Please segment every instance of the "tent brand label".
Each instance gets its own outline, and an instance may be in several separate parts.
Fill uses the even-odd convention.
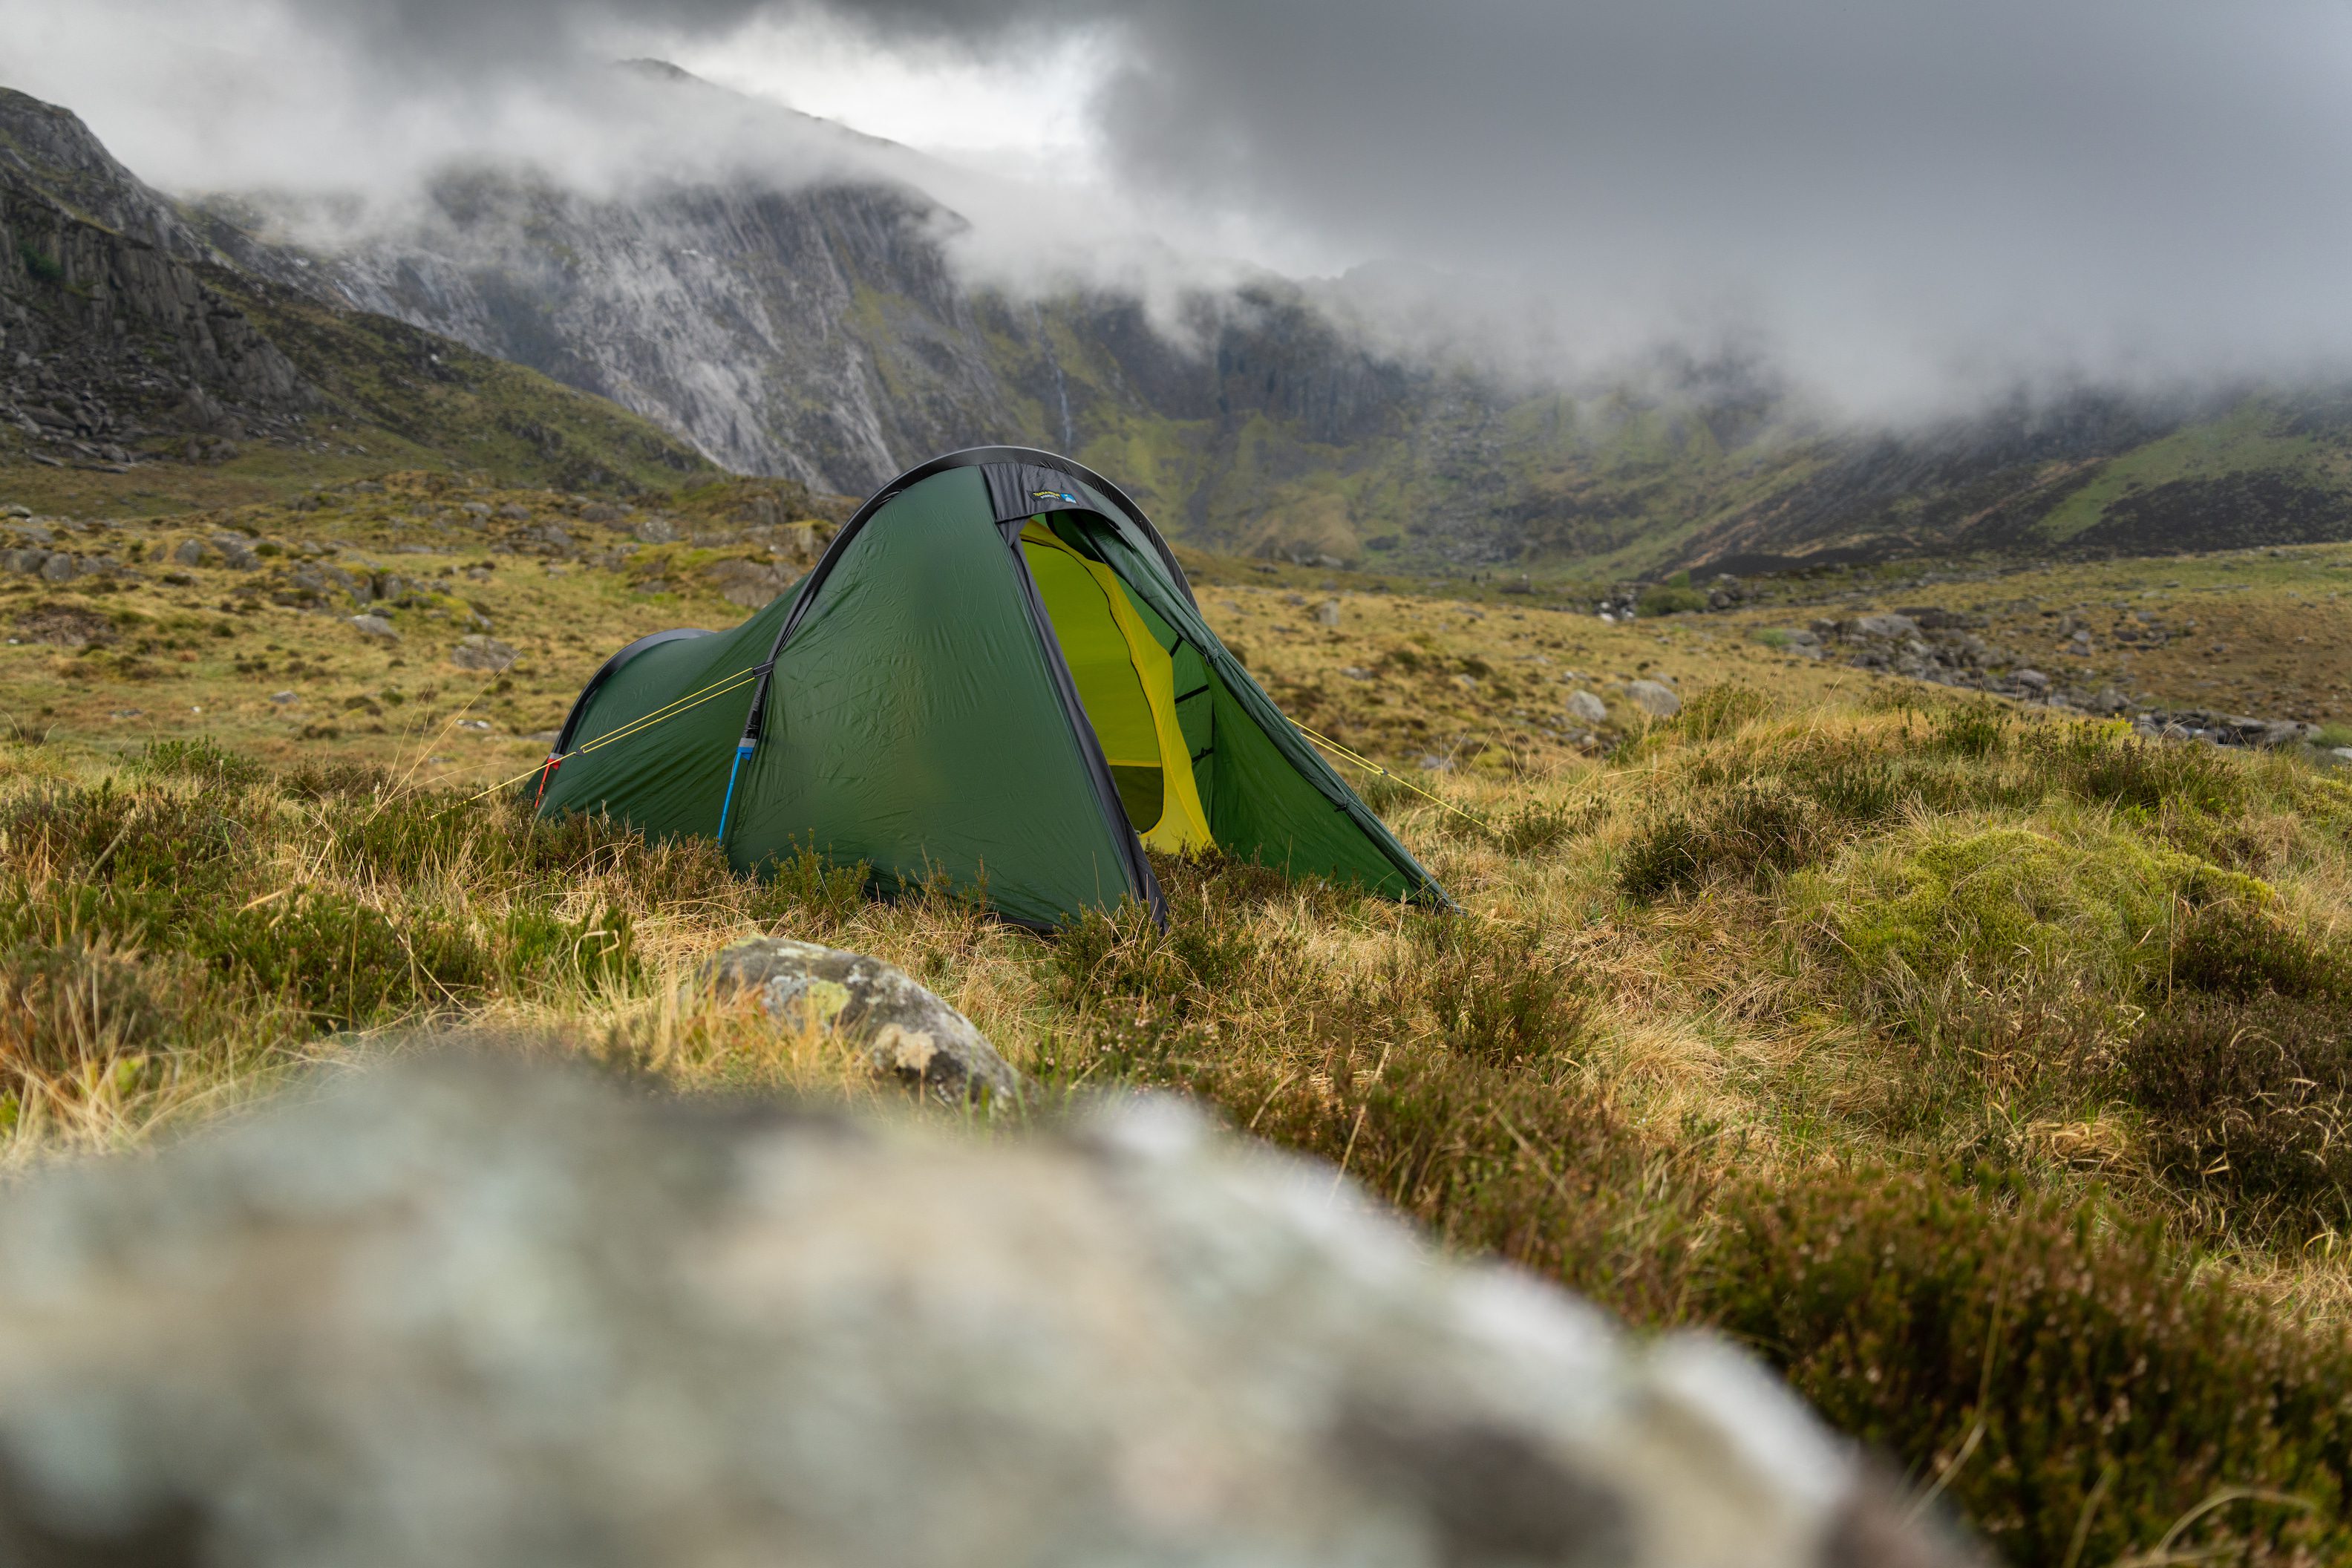
[[[1032,498],[1038,500],[1048,501],[1056,501],[1074,506],[1078,504],[1078,498],[1069,492],[1046,489],[1032,491]]]

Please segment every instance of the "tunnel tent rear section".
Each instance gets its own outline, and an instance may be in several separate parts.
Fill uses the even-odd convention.
[[[738,869],[764,872],[806,850],[868,868],[887,885],[944,885],[1037,930],[1136,899],[1164,914],[1145,847],[1174,853],[1211,850],[1444,908],[1446,896],[1210,631],[1174,555],[1140,510],[1108,481],[1070,460],[1024,447],[983,447],[946,456],[904,474],[860,508],[803,580],[731,631],[656,633],[615,654],[583,690],[532,789],[541,816],[604,811],[656,838],[713,837]]]

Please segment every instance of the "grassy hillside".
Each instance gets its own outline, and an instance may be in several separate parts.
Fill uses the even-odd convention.
[[[17,432],[0,430],[0,499],[40,512],[77,516],[142,517],[290,500],[305,491],[408,468],[469,473],[513,485],[654,497],[723,479],[721,472],[682,442],[609,403],[385,318],[334,311],[279,293],[251,290],[216,272],[207,278],[224,298],[235,301],[295,363],[320,396],[296,439],[206,440],[194,450],[177,435],[163,430],[142,444],[146,460],[121,472],[102,465],[41,464]]]
[[[1549,581],[1631,578],[1727,558],[1912,559],[1975,552],[2018,560],[2053,552],[2088,558],[2352,539],[2352,405],[2337,392],[2255,391],[2186,403],[2086,393],[2042,405],[1990,409],[1919,427],[1881,431],[1825,426],[1765,393],[1520,394],[1473,374],[1382,364],[1268,306],[1265,326],[1232,331],[1213,350],[1241,362],[1207,401],[1142,384],[1082,302],[1066,302],[1039,316],[1053,352],[1048,364],[1030,341],[1001,333],[988,340],[1007,431],[1129,478],[1173,533],[1210,550],[1461,576],[1507,568]]]
[[[530,767],[577,685],[613,646],[662,625],[726,625],[746,572],[790,570],[829,526],[734,486],[634,510],[416,473],[319,500],[95,530],[142,577],[4,582],[0,768],[0,1114],[6,1160],[138,1143],[266,1092],[306,1064],[363,1061],[424,1017],[477,1023],[698,1090],[750,1088],[875,1095],[841,1056],[677,988],[726,940],[771,930],[858,947],[902,963],[967,1011],[1045,1092],[1131,1082],[1195,1092],[1255,1134],[1326,1157],[1455,1247],[1516,1258],[1645,1323],[1712,1322],[1773,1359],[1830,1417],[1965,1514],[2008,1561],[2064,1568],[2166,1548],[2284,1563],[2352,1555],[2352,1268],[2341,1246],[2352,1182],[2352,786],[2305,761],[2135,742],[2117,726],[2042,717],[1785,654],[1753,636],[1789,607],[1611,626],[1511,597],[1436,598],[1343,574],[1192,557],[1204,610],[1291,710],[1443,800],[1373,779],[1368,795],[1465,907],[1445,919],[1221,862],[1160,864],[1173,918],[1163,936],[1130,914],[1042,941],[935,895],[872,901],[854,869],[808,859],[755,884],[694,843],[650,847],[601,823],[532,826],[490,784]],[[2317,615],[2327,555],[2143,565],[2242,612]],[[1943,591],[2079,605],[2115,586],[2086,567]],[[247,531],[257,566],[161,560],[228,525]],[[1651,724],[1620,689],[1642,677],[1684,692],[1680,717]],[[479,622],[520,656],[503,673],[450,662]],[[366,587],[401,641],[365,637],[332,567]],[[1611,721],[1580,743],[1561,707],[1580,688],[1607,700]],[[2270,647],[2314,682],[2336,639]]]

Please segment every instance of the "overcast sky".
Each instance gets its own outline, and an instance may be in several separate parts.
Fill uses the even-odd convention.
[[[2307,0],[902,0],[864,5],[688,0],[0,0],[5,79],[79,108],[132,165],[167,184],[386,183],[466,150],[560,152],[594,59],[658,51],[717,80],[1003,173],[1091,185],[1177,247],[1313,274],[1381,261],[1435,269],[1508,319],[1540,313],[1549,329],[1528,336],[1589,363],[1664,338],[1738,337],[1856,406],[1900,408],[2025,377],[2156,381],[2343,373],[2352,355],[2352,7]]]

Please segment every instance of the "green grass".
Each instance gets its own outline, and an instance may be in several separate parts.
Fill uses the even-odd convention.
[[[2345,1252],[2352,789],[2301,763],[2173,745],[1914,688],[1842,695],[1818,665],[1710,683],[1689,663],[1684,710],[1597,759],[1498,746],[1412,779],[1479,823],[1393,784],[1370,797],[1466,909],[1444,919],[1226,859],[1159,862],[1171,921],[1097,914],[1050,942],[1001,926],[937,889],[877,900],[859,870],[803,853],[764,883],[735,876],[705,843],[652,846],[607,822],[532,825],[506,795],[422,783],[397,735],[263,754],[192,731],[110,759],[70,733],[0,748],[0,1152],[129,1144],[267,1092],[308,1061],[365,1056],[423,1021],[504,1031],[698,1091],[880,1094],[854,1057],[793,1041],[700,995],[693,976],[727,941],[766,931],[851,946],[901,964],[971,1016],[1045,1097],[1123,1084],[1196,1094],[1240,1129],[1328,1161],[1452,1248],[1512,1259],[1649,1326],[1710,1323],[1748,1343],[1919,1488],[1934,1485],[2009,1562],[2078,1567],[2149,1550],[2201,1501],[2235,1486],[2298,1500],[2226,1504],[2174,1544],[2279,1563],[2344,1557],[2352,1260]],[[1543,669],[1626,668],[1664,657],[1652,627],[1573,628],[1533,612],[1367,595],[1329,632],[1276,588],[1218,586],[1203,604],[1265,652],[1267,675],[1391,759],[1423,744],[1409,719],[1477,722],[1486,703],[1527,703]],[[142,662],[154,674],[77,678],[120,691],[160,691],[177,670],[268,656],[263,689],[330,652],[252,647],[279,621],[155,608],[129,590],[90,601],[137,616],[91,657],[16,647],[26,668]],[[635,626],[564,640],[635,604],[618,581],[534,571],[523,585],[548,620],[549,700]],[[447,702],[378,649],[353,649],[324,690],[356,683],[396,720]],[[352,498],[353,518],[398,515],[405,492]],[[1721,676],[1762,655],[1731,639],[1712,655]],[[1338,664],[1381,668],[1375,681],[1321,679]],[[494,704],[541,695],[523,670]]]
[[[58,261],[28,242],[24,240],[18,247],[19,258],[27,275],[37,283],[55,285],[63,281],[65,270]]]
[[[2326,447],[2312,436],[2281,432],[2293,422],[2289,412],[2253,398],[2217,419],[2201,422],[2133,449],[2100,466],[2095,478],[2069,495],[2042,521],[2038,531],[2053,542],[2063,542],[2100,521],[2108,507],[2139,490],[2182,479],[2208,479],[2233,473],[2261,471],[2284,473],[2308,480],[2324,480]]]
[[[507,484],[654,496],[723,477],[685,442],[612,404],[385,317],[334,311],[280,292],[252,294],[215,279],[355,426],[335,444],[364,444],[386,467],[450,467],[488,473]]]

